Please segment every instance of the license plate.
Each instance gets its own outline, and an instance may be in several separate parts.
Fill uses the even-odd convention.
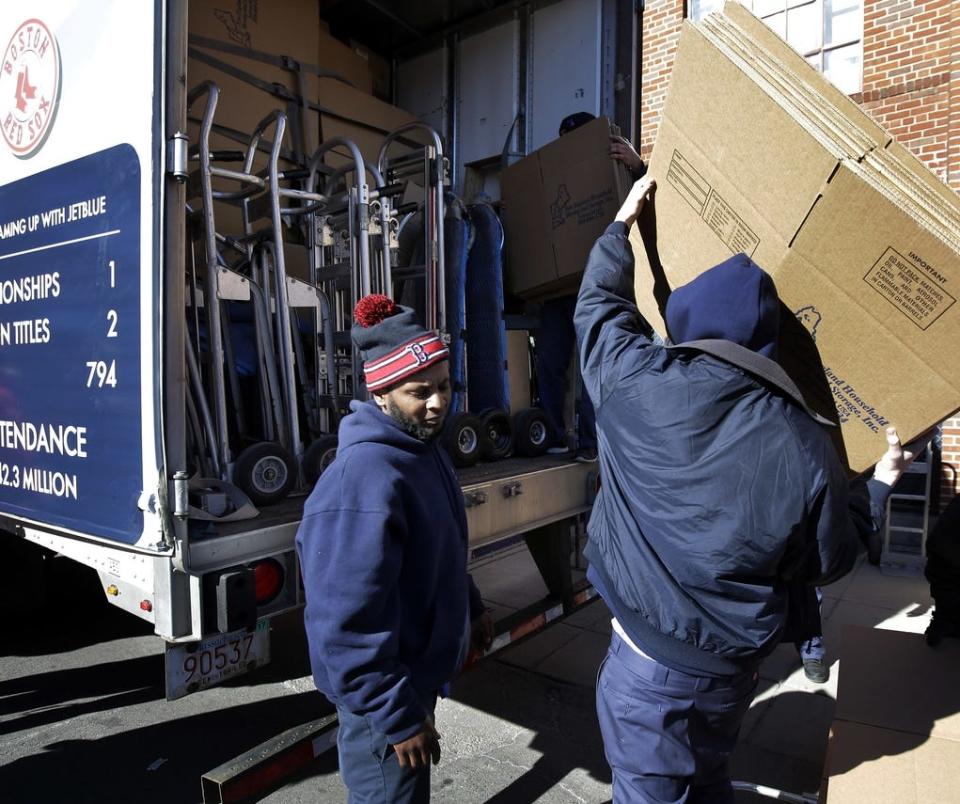
[[[173,700],[206,688],[269,663],[270,657],[269,620],[265,618],[258,621],[253,632],[243,629],[226,634],[218,634],[197,642],[167,645],[165,660],[166,670],[166,696],[168,700]]]

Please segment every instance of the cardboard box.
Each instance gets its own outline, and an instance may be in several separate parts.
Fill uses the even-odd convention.
[[[792,49],[737,3],[729,3],[722,14],[684,26],[649,170],[659,183],[656,204],[659,254],[671,287],[683,284],[741,250],[773,276],[785,307],[779,359],[815,410],[841,424],[835,443],[853,473],[868,469],[885,452],[884,426],[894,423],[906,443],[960,408],[960,356],[952,346],[960,331],[960,199]],[[636,287],[638,307],[658,332],[667,330],[652,295],[652,276],[637,230],[630,236],[637,259]],[[717,97],[737,98],[736,103],[715,103]]]
[[[357,53],[349,46],[330,35],[328,27],[321,22],[318,0],[274,0],[268,3],[261,0],[189,0],[189,29],[191,33],[278,56],[288,56],[309,65],[338,73],[356,88],[368,94],[373,91],[373,81],[368,59]]]
[[[391,101],[392,81],[392,68],[391,61],[385,57],[371,50],[355,40],[351,40],[350,45],[354,53],[366,62],[371,78],[373,95],[385,101]]]
[[[504,170],[501,175],[508,290],[526,299],[576,292],[590,250],[594,242],[612,220],[630,187],[630,179],[625,167],[609,157],[609,137],[614,128],[606,118],[598,118],[532,153]]]
[[[948,639],[934,650],[928,647],[920,635],[847,625],[842,631],[837,705],[831,730],[826,769],[828,780],[826,795],[820,798],[829,804],[887,804],[934,804],[960,801],[960,685],[957,681],[960,664],[960,643]]]

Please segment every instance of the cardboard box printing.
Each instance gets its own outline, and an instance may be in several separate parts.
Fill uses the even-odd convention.
[[[934,650],[925,645],[923,636],[888,630],[848,626],[842,630],[840,650],[841,661],[836,710],[830,736],[825,771],[827,778],[826,792],[820,799],[828,804],[933,804],[960,801],[960,687],[957,683],[957,669],[960,665],[960,643],[947,640]]]
[[[501,175],[501,196],[503,200],[508,290],[516,295],[528,298],[543,298],[564,293],[575,293],[591,247],[596,239],[611,221],[630,187],[630,178],[625,168],[609,157],[609,137],[618,130],[605,118],[598,118],[541,148],[505,169]]]
[[[960,407],[960,355],[950,346],[960,334],[960,199],[883,129],[741,5],[729,2],[722,13],[684,26],[649,170],[658,183],[656,208],[659,255],[669,282],[675,288],[737,252],[744,252],[773,276],[784,304],[780,359],[814,409],[841,425],[836,442],[852,473],[867,470],[885,451],[884,426],[896,424],[904,441],[917,437]],[[658,332],[667,330],[652,295],[652,275],[637,229],[630,236],[637,258],[636,289],[639,308]]]

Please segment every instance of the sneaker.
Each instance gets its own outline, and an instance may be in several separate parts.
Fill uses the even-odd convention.
[[[546,450],[546,454],[555,455],[561,455],[568,454],[571,450],[569,446],[563,445],[551,447]]]
[[[823,659],[812,658],[802,660],[804,672],[807,679],[814,683],[821,684],[826,683],[829,678],[829,668]]]
[[[575,461],[583,463],[592,463],[598,461],[598,454],[596,448],[582,448],[577,450],[575,457]]]

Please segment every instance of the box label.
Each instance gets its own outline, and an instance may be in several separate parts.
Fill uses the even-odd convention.
[[[709,184],[690,164],[679,152],[674,150],[667,174],[667,179],[685,201],[696,210],[698,215],[702,215],[709,195],[712,189]]]
[[[571,195],[566,184],[562,184],[558,187],[555,200],[551,205],[551,223],[554,230],[564,225],[569,221],[574,221],[578,227],[606,217],[606,208],[617,201],[613,189],[611,188],[574,200]]]
[[[926,330],[957,300],[936,283],[944,279],[917,256],[914,260],[908,259],[889,246],[881,257],[864,277],[864,281],[872,287],[898,310],[921,329]],[[931,279],[924,272],[925,268],[933,272]]]
[[[856,388],[828,367],[823,367],[833,395],[840,425],[852,420],[860,421],[873,432],[877,433],[890,424],[889,419],[880,413],[862,397]]]
[[[726,201],[719,196],[716,191],[712,191],[705,208],[702,217],[719,238],[726,244],[733,254],[742,252],[748,256],[752,256],[759,243],[759,239],[756,235],[733,210]]]
[[[680,195],[698,214],[723,243],[735,254],[742,252],[752,257],[760,241],[757,236],[734,210],[710,185],[704,178],[679,152],[674,150],[667,174],[667,179]]]

